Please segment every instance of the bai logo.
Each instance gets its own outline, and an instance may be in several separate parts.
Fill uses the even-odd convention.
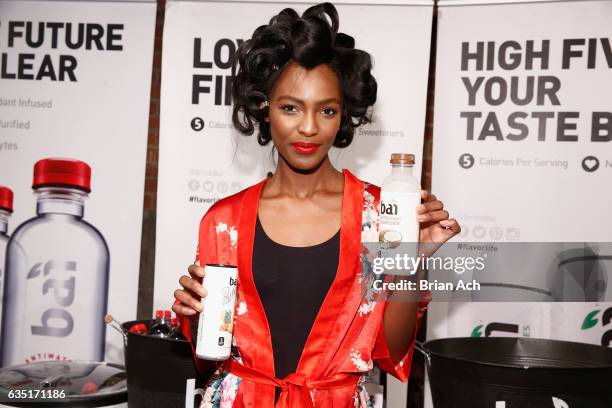
[[[398,213],[398,205],[394,202],[390,203],[386,203],[381,201],[381,203],[380,210],[381,214],[390,215],[397,215]]]
[[[552,397],[553,408],[571,408],[566,402],[561,399],[556,397]],[[495,408],[512,408],[512,407],[508,405],[507,406],[505,401],[496,401]]]
[[[491,322],[486,325],[482,324],[475,326],[472,331],[470,337],[483,337],[483,327],[484,329],[484,337],[490,337],[496,333],[513,334],[519,336],[519,326],[518,324],[499,322]],[[523,328],[523,337],[530,337],[530,327],[526,324]]]
[[[581,326],[581,330],[585,331],[593,328],[598,327],[600,319],[601,321],[601,325],[608,330],[603,333],[601,340],[601,345],[608,347],[612,346],[612,307],[603,310],[596,309],[588,313],[585,317]],[[601,319],[598,317],[601,316]]]
[[[38,286],[41,291],[39,298],[42,299],[39,307],[45,309],[40,316],[41,325],[31,325],[31,335],[41,336],[66,337],[72,333],[74,326],[74,319],[72,315],[70,306],[74,303],[77,271],[77,263],[74,261],[66,261],[50,260],[43,264],[39,263],[35,264],[30,270],[27,277],[28,280],[44,280],[43,284]]]
[[[212,50],[212,62],[209,57],[204,57],[207,53],[204,48],[202,38],[194,38],[193,49],[193,68],[198,69],[198,73],[192,76],[192,104],[195,105],[199,104],[201,94],[214,94],[214,105],[231,106],[231,88],[232,84],[231,71],[234,62],[237,49],[244,41],[241,39],[232,40],[227,38],[223,38],[216,41]],[[221,70],[227,73],[217,74]]]

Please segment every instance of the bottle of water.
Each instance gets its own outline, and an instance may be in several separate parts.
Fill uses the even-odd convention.
[[[164,338],[169,338],[172,332],[172,328],[170,324],[171,318],[171,312],[168,310],[157,310],[155,314],[155,320],[150,329],[149,335]]]
[[[170,338],[176,340],[186,340],[181,331],[180,322],[178,318],[174,317],[171,319],[171,323],[172,331],[170,335]]]
[[[8,224],[10,216],[13,211],[13,191],[7,187],[0,186],[0,315],[1,317],[2,305],[2,297],[5,274],[5,253],[7,244],[9,239],[8,230]]]
[[[83,162],[69,159],[42,159],[35,164],[33,186],[37,201],[36,208],[37,216],[21,224],[13,233],[8,243],[2,325],[1,366],[44,360],[81,360],[100,361],[104,360],[105,329],[104,317],[107,309],[109,270],[109,254],[108,247],[103,237],[97,229],[83,220],[85,200],[90,192],[90,166]]]
[[[392,248],[393,250],[387,251],[387,256],[398,254],[415,258],[418,257],[418,246],[420,226],[416,214],[416,208],[421,202],[420,185],[413,175],[413,169],[415,162],[415,155],[403,153],[393,153],[390,161],[392,168],[391,173],[383,182],[381,189],[381,203],[379,229],[379,238],[384,248]],[[417,271],[405,271],[412,274]]]

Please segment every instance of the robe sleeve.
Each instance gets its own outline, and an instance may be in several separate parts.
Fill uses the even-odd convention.
[[[416,338],[422,319],[424,313],[431,298],[431,291],[421,292],[419,304],[417,310],[417,319],[413,337],[409,346],[406,352],[399,361],[395,361],[391,358],[386,339],[382,319],[379,327],[377,336],[372,354],[372,358],[375,364],[382,370],[390,374],[406,384],[411,367],[412,359]],[[384,304],[386,308],[387,303]]]
[[[217,247],[214,218],[210,210],[202,218],[199,228],[198,241],[194,263],[202,266],[207,263],[215,263]],[[196,368],[199,374],[211,374],[217,366],[214,362],[201,359],[195,355],[195,345],[197,337],[197,327],[199,318],[199,314],[190,317],[184,315],[180,316],[180,322],[181,332],[190,343]],[[180,303],[178,300],[174,303]]]

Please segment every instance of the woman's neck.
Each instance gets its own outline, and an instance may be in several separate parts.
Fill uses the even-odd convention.
[[[272,177],[266,184],[267,195],[272,195],[276,196],[280,195],[295,198],[307,198],[323,191],[328,192],[341,192],[343,189],[343,175],[332,166],[328,157],[315,169],[310,172],[299,172],[291,168],[281,156],[276,171]]]

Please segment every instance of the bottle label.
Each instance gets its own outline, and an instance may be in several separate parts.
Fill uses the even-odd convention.
[[[416,218],[416,208],[421,202],[420,192],[396,192],[382,191],[381,195],[379,233],[379,238],[380,242],[394,243],[409,242],[418,242],[419,232],[419,224]]]
[[[94,290],[105,290],[105,282],[103,273],[96,274],[97,262],[82,261],[75,258],[49,259],[30,265],[15,258],[14,253],[18,246],[13,244],[10,249],[13,253],[9,265],[15,275],[22,272],[25,280],[20,282],[15,278],[11,287],[12,293],[3,317],[7,319],[6,326],[12,329],[3,334],[3,365],[9,365],[48,360],[87,360],[99,361],[104,356],[104,326],[99,323],[99,317],[104,315],[106,303]]]
[[[223,359],[229,357],[232,341],[233,326],[237,284],[237,269],[233,267],[221,267],[206,265],[205,270],[205,276],[203,284],[209,294],[203,300],[203,310],[200,314],[196,350],[196,355],[210,359]]]
[[[28,292],[37,294],[36,298],[28,304],[26,317],[30,336],[25,336],[26,363],[41,359],[49,359],[68,360],[71,356],[70,351],[61,346],[62,341],[84,335],[79,329],[79,324],[75,325],[77,318],[75,304],[78,273],[80,269],[76,261],[49,260],[43,263],[37,263],[30,268],[27,278],[28,286]],[[46,350],[42,350],[45,357],[41,358],[40,344],[46,344]],[[50,355],[56,355],[52,359]]]

